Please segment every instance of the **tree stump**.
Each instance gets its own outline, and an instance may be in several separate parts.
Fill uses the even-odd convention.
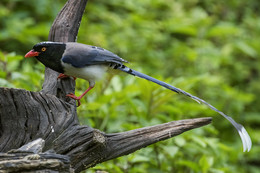
[[[211,122],[211,118],[202,118],[174,121],[154,126],[142,128],[125,132],[111,134],[107,134],[98,130],[88,126],[80,125],[78,121],[76,102],[65,97],[66,93],[74,92],[75,88],[75,81],[71,79],[57,80],[58,73],[46,67],[45,72],[45,78],[42,91],[38,92],[27,91],[22,89],[4,88],[0,88],[0,152],[0,170],[8,172],[32,172],[36,171],[41,172],[47,171],[52,172],[78,172],[94,166],[99,163],[125,155],[129,154],[135,151],[162,140],[168,139],[180,134],[188,130],[206,125]],[[76,39],[81,19],[88,0],[68,0],[68,1],[57,16],[51,28],[49,36],[50,41],[74,42]]]

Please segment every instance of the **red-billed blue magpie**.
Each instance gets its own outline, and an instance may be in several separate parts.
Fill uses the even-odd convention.
[[[177,93],[180,93],[185,95],[200,103],[207,105],[211,109],[217,112],[230,121],[237,130],[241,138],[243,145],[243,151],[249,151],[252,145],[250,137],[247,132],[243,126],[235,122],[233,119],[217,109],[210,104],[205,101],[182,90],[166,83],[144,74],[129,68],[123,64],[128,62],[115,54],[109,51],[99,47],[93,46],[72,42],[63,43],[61,42],[42,42],[35,45],[32,50],[28,52],[25,56],[26,58],[31,57],[35,57],[42,63],[46,66],[60,73],[63,73],[59,77],[69,76],[81,78],[87,80],[89,83],[89,87],[83,94],[78,97],[71,93],[66,96],[79,101],[86,93],[94,87],[96,81],[102,78],[103,74],[110,68],[119,70],[138,77],[148,80],[164,87]]]

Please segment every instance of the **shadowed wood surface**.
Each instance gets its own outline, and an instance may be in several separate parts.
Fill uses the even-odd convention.
[[[14,149],[10,151],[7,153],[0,153],[0,172],[31,172],[44,173],[48,172],[51,173],[58,172],[63,173],[74,172],[74,171],[70,166],[70,161],[68,156],[64,155],[59,155],[52,151],[49,151],[42,153],[42,150],[45,144],[45,142],[43,139],[39,138],[23,146],[18,149]]]

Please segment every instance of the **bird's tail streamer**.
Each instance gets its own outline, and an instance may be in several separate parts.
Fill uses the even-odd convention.
[[[152,77],[142,73],[129,68],[123,65],[119,66],[116,66],[115,68],[132,75],[137,76],[139,77],[155,83],[164,87],[170,90],[180,94],[183,94],[191,98],[199,103],[202,103],[221,115],[229,121],[230,121],[232,125],[236,128],[239,134],[242,141],[243,147],[243,151],[250,151],[252,144],[250,137],[245,128],[240,124],[239,124],[233,120],[233,119],[217,109],[213,106],[202,99],[201,99],[186,92],[180,89],[166,83],[156,79]]]

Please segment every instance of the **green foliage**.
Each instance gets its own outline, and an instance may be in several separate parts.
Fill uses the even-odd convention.
[[[169,83],[204,99],[243,124],[251,135],[253,143],[252,151],[248,153],[242,153],[242,146],[239,136],[232,126],[226,120],[204,106],[182,96],[162,88],[147,81],[123,74],[119,74],[115,76],[108,75],[103,83],[97,82],[96,86],[82,101],[82,106],[77,109],[81,123],[97,128],[108,133],[119,132],[181,119],[209,116],[213,116],[213,123],[205,127],[187,132],[175,138],[155,144],[132,154],[100,164],[88,171],[103,170],[116,173],[127,172],[132,173],[157,172],[197,172],[222,173],[237,172],[241,173],[256,172],[260,169],[258,165],[260,149],[258,145],[260,137],[260,110],[259,106],[260,84],[259,80],[260,66],[259,56],[260,52],[260,18],[258,14],[259,1],[255,0],[241,1],[233,0],[229,1],[195,0],[188,1],[168,0],[141,0],[137,1],[129,0],[102,0],[98,1],[89,1],[79,32],[78,41],[84,43],[103,47],[132,62],[128,66]],[[16,87],[36,91],[41,89],[44,67],[33,59],[24,60],[23,56],[36,42],[47,40],[48,32],[52,22],[65,1],[36,1],[2,0],[0,6],[0,87]],[[76,92],[77,96],[82,93],[88,85],[86,81],[78,79]]]

